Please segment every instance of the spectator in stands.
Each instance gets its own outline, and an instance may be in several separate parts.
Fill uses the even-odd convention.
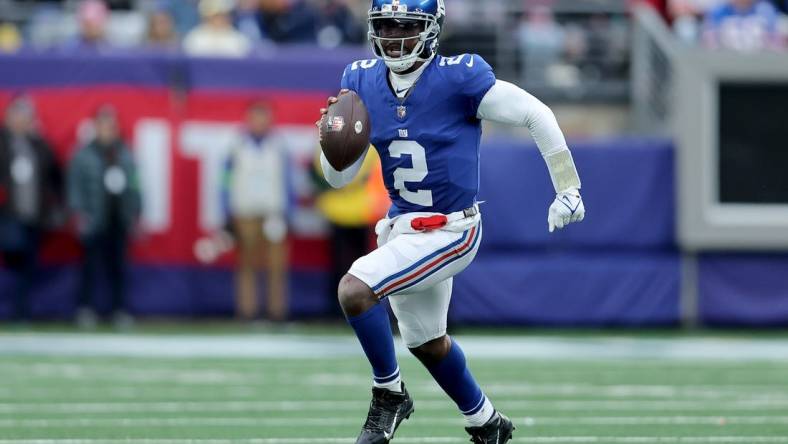
[[[107,105],[100,108],[95,117],[95,138],[80,149],[70,162],[67,179],[68,204],[75,217],[78,234],[84,250],[84,256],[78,302],[77,323],[83,327],[93,327],[97,322],[93,287],[99,268],[105,267],[110,287],[113,318],[117,328],[126,328],[133,322],[126,305],[126,283],[127,245],[141,208],[141,202],[136,171],[132,155],[120,135],[116,110]]]
[[[668,0],[668,15],[671,20],[671,24],[674,32],[679,39],[689,44],[696,44],[700,39],[701,27],[700,22],[705,15],[711,10],[725,3],[728,0]]]
[[[528,11],[521,22],[518,30],[518,34],[524,67],[522,71],[522,81],[530,85],[545,86],[549,84],[548,73],[551,68],[559,63],[563,52],[564,42],[564,34],[562,28],[555,20],[551,10],[545,6],[535,6]]]
[[[251,44],[248,38],[233,27],[230,14],[233,10],[233,0],[200,0],[199,9],[202,19],[202,23],[187,34],[183,44],[184,50],[187,54],[195,56],[210,56],[241,57],[247,55],[251,49]]]
[[[198,5],[201,0],[161,0],[159,6],[168,11],[173,20],[177,35],[185,35],[199,24],[201,20]]]
[[[20,48],[22,44],[22,38],[16,26],[11,23],[0,23],[0,52],[14,52]]]
[[[357,44],[363,42],[366,37],[366,28],[362,28],[360,20],[354,16],[346,0],[318,0],[316,5],[318,16],[317,44],[323,47],[331,48],[346,44]]]
[[[109,16],[109,11],[104,1],[100,0],[85,0],[78,6],[77,19],[79,26],[79,34],[76,39],[68,43],[65,49],[70,50],[93,51],[100,51],[106,49],[109,45],[106,36],[106,27]]]
[[[251,321],[259,316],[259,304],[257,288],[258,271],[264,262],[267,272],[266,316],[269,320],[284,321],[287,315],[287,300],[286,293],[287,279],[286,214],[288,203],[287,164],[287,152],[282,140],[272,133],[272,110],[266,102],[254,102],[247,111],[245,132],[231,147],[225,166],[223,194],[223,203],[238,244],[238,266],[236,276],[236,311],[239,318]]]
[[[261,0],[261,8],[263,28],[271,40],[280,43],[315,43],[318,17],[313,7],[304,0]]]
[[[774,5],[765,0],[729,0],[728,2],[710,11],[705,18],[703,37],[704,42],[707,47],[729,49],[743,51],[755,51],[781,48],[782,40],[778,27],[778,13]]]
[[[54,226],[59,208],[62,186],[61,173],[49,144],[35,131],[35,109],[29,97],[21,96],[12,101],[5,114],[5,124],[0,130],[0,248],[6,265],[18,275],[14,294],[15,298],[14,317],[19,320],[27,320],[30,315],[30,294],[34,282],[39,244],[43,231]]]
[[[160,8],[151,12],[148,16],[148,24],[146,42],[147,46],[153,48],[173,50],[179,48],[180,43],[174,25],[172,17],[167,9]]]
[[[254,44],[258,44],[268,41],[268,37],[263,28],[261,22],[260,0],[239,0],[238,4],[234,12],[234,23],[236,28],[243,34]]]

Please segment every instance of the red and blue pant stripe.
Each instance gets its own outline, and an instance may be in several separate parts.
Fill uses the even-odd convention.
[[[465,231],[459,239],[421,259],[412,265],[403,270],[389,276],[371,288],[376,295],[384,296],[405,290],[421,282],[436,273],[441,269],[467,255],[476,248],[481,234],[481,223]]]

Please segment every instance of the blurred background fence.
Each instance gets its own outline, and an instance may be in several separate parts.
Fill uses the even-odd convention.
[[[518,131],[490,126],[482,145],[481,198],[486,237],[474,265],[455,279],[451,321],[456,323],[570,325],[788,324],[788,200],[787,149],[788,70],[783,15],[772,47],[745,51],[705,46],[702,37],[688,38],[686,11],[679,4],[635,9],[625,1],[552,2],[458,1],[450,3],[444,53],[477,52],[493,64],[499,77],[516,82],[553,106],[567,134],[582,176],[588,215],[582,224],[548,235],[545,212],[553,196],[543,163],[532,142]],[[225,221],[220,197],[223,165],[250,103],[262,99],[271,105],[275,127],[286,147],[290,202],[288,213],[290,319],[324,318],[337,310],[329,285],[329,227],[314,205],[318,192],[311,173],[317,142],[314,122],[326,96],[335,92],[345,64],[371,56],[364,44],[363,4],[336,2],[279,2],[280,11],[268,2],[239,2],[230,21],[253,43],[232,58],[225,54],[184,55],[176,38],[171,45],[152,45],[152,15],[167,12],[173,31],[200,20],[196,2],[109,2],[112,10],[86,8],[101,2],[32,2],[0,0],[4,54],[0,55],[0,111],[24,92],[34,102],[41,134],[52,144],[59,163],[65,165],[91,133],[92,117],[102,105],[112,104],[139,171],[142,213],[132,244],[128,310],[138,316],[190,317],[229,316],[234,310],[232,266],[237,258],[215,235]],[[80,252],[72,221],[48,232],[41,248],[41,265],[31,295],[33,318],[69,318],[76,310]],[[15,277],[0,267],[0,318],[12,317]],[[319,8],[337,4],[347,9],[356,29],[341,20],[327,21]],[[308,32],[277,33],[276,23],[310,16]],[[99,40],[91,40],[86,25],[103,19]],[[243,26],[247,3],[257,26],[256,34]],[[732,198],[720,190],[732,187],[751,190]],[[704,11],[692,10],[698,36]]]

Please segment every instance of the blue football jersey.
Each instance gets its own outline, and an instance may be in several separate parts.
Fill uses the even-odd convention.
[[[390,217],[405,213],[418,211],[448,213],[468,208],[475,203],[479,185],[479,149],[481,134],[481,122],[476,116],[478,107],[483,97],[496,81],[490,66],[478,55],[463,54],[455,57],[438,56],[429,64],[404,100],[397,98],[389,86],[388,69],[382,61],[376,59],[357,61],[347,66],[342,77],[341,87],[355,91],[361,97],[369,113],[371,128],[370,140],[380,155],[385,184],[393,204],[389,212]]]

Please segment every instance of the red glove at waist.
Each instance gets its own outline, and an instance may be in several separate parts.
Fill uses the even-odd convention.
[[[426,217],[417,217],[411,220],[411,228],[418,231],[426,231],[439,229],[445,226],[448,222],[447,217],[442,214],[435,215]]]

